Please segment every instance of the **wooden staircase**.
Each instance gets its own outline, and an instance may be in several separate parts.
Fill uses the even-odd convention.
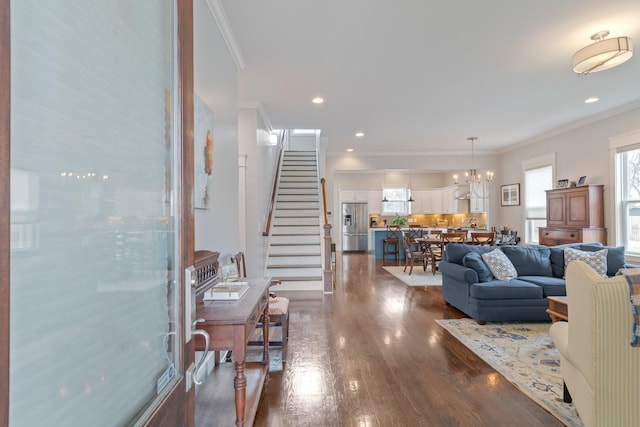
[[[317,157],[315,151],[284,151],[277,189],[273,221],[270,235],[265,276],[281,280],[282,284],[278,290],[322,290],[322,255],[321,242],[322,230],[320,224],[320,201],[318,183]]]

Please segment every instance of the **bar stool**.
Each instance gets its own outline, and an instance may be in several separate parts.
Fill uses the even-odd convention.
[[[396,225],[387,226],[385,239],[383,239],[383,261],[389,255],[393,255],[398,262],[400,258],[400,251],[401,231],[400,226]]]

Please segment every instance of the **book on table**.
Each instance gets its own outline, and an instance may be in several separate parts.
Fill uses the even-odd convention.
[[[224,282],[215,285],[204,293],[204,300],[238,300],[248,291],[249,287],[248,282]]]

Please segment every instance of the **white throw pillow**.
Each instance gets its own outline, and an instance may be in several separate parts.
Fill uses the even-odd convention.
[[[515,279],[518,275],[517,270],[509,259],[500,249],[496,249],[490,252],[482,254],[482,258],[489,268],[497,280],[509,281]]]
[[[564,248],[564,256],[565,272],[569,263],[574,260],[579,260],[584,262],[596,271],[600,275],[607,278],[607,256],[608,250],[604,249],[593,252],[580,250],[572,248]]]

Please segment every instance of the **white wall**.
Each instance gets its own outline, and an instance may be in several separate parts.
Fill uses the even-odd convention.
[[[245,224],[240,225],[245,227],[247,275],[255,277],[262,277],[264,273],[265,259],[268,239],[262,235],[265,226],[267,211],[272,191],[274,170],[276,165],[279,146],[270,144],[270,134],[271,130],[259,110],[259,107],[243,107],[238,111],[239,150],[242,155],[246,155],[246,163],[245,174],[246,186],[244,203],[246,207],[245,216]]]
[[[533,158],[552,153],[556,153],[556,179],[566,178],[577,181],[581,175],[587,175],[587,183],[598,184],[604,184],[605,196],[605,226],[608,230],[608,239],[610,244],[615,244],[612,217],[613,213],[609,197],[612,188],[610,180],[609,143],[608,138],[640,129],[640,107],[608,118],[526,145],[515,148],[499,156],[500,169],[496,175],[501,184],[522,183],[521,162]],[[497,210],[498,216],[497,220],[499,224],[508,226],[524,231],[523,204],[517,207],[502,207]],[[520,196],[524,201],[524,191]]]
[[[237,69],[205,0],[194,0],[194,90],[214,113],[214,141],[211,209],[195,209],[195,250],[203,249],[217,251],[225,258],[239,249],[238,190],[238,129],[237,106]]]

